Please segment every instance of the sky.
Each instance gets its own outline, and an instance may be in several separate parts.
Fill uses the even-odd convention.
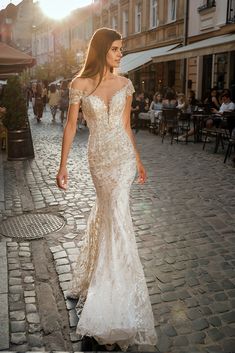
[[[53,2],[57,4],[60,3],[62,3],[61,4],[65,2],[69,5],[74,8],[74,7],[76,3],[78,8],[79,7],[87,5],[91,3],[93,1],[91,0],[46,0],[51,3]],[[20,0],[11,0],[13,1],[7,0],[0,0],[0,10],[5,8],[9,3],[12,3],[16,5],[20,3],[22,1]]]
[[[20,0],[11,0],[13,1],[5,0],[0,0],[0,9],[3,9],[11,2],[16,5],[22,1]]]

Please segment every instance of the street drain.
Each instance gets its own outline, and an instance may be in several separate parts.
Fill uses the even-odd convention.
[[[7,237],[16,238],[17,240],[24,239],[39,239],[48,234],[52,232],[57,231],[62,228],[66,224],[63,218],[59,216],[50,214],[44,214],[38,213],[40,214],[26,214],[8,218],[0,224],[0,234]]]

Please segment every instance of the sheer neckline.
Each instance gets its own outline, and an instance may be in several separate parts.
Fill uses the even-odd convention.
[[[113,101],[114,98],[128,86],[130,82],[128,78],[128,82],[124,84],[121,88],[117,90],[113,93],[107,102],[104,99],[104,98],[99,95],[95,94],[88,94],[90,93],[86,90],[83,90],[71,88],[75,91],[80,92],[85,95],[84,99],[85,98],[93,97],[99,100],[104,106],[108,114],[109,114],[111,105]]]

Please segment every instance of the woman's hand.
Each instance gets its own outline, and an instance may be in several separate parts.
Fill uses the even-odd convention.
[[[147,174],[145,169],[141,161],[138,161],[137,164],[138,176],[139,174],[137,182],[140,184],[144,184],[147,179]]]
[[[62,189],[65,190],[67,189],[68,174],[67,169],[65,166],[64,168],[60,168],[58,173],[56,177],[57,186]]]

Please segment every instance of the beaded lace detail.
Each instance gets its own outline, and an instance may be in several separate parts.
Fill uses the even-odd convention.
[[[77,328],[77,333],[83,336],[92,336],[101,344],[110,344],[117,343],[124,352],[131,345],[156,345],[156,336],[152,311],[142,266],[139,258],[129,206],[129,198],[130,188],[136,173],[136,160],[133,146],[124,128],[122,116],[124,111],[127,96],[133,95],[134,89],[129,79],[127,84],[115,93],[111,98],[108,105],[98,96],[94,95],[74,89],[70,89],[70,104],[82,103],[82,109],[90,132],[88,144],[88,159],[91,175],[95,186],[97,198],[89,216],[85,236],[78,260],[74,270],[71,292],[74,296],[79,298],[77,306],[77,313],[79,317]]]

